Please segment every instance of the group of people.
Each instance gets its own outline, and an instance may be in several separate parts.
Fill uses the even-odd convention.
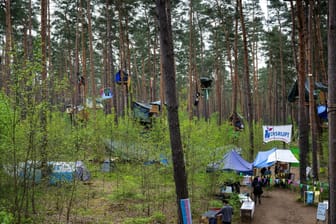
[[[261,204],[261,196],[263,193],[263,187],[265,186],[269,186],[270,182],[270,178],[272,174],[270,167],[266,168],[265,167],[261,169],[261,174],[260,178],[259,176],[254,177],[254,178],[251,184],[253,191],[254,200],[257,205],[257,203]],[[216,213],[216,217],[217,216],[221,215],[222,224],[231,224],[232,218],[233,213],[234,211],[232,206],[227,203],[229,202],[225,199],[223,200],[224,206]]]
[[[231,224],[232,218],[232,217],[234,210],[232,206],[227,203],[229,202],[225,199],[223,200],[224,206],[216,213],[216,217],[217,216],[221,215],[222,224]],[[257,205],[257,203],[261,204],[261,195],[263,194],[263,190],[262,188],[264,184],[262,178],[256,176],[252,182],[252,186],[253,190],[254,200]]]

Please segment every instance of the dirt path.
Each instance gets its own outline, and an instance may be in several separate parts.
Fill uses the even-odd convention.
[[[264,224],[316,224],[316,206],[307,206],[300,202],[296,202],[299,196],[298,194],[287,189],[276,188],[271,190],[264,190],[264,194],[262,198],[261,204],[257,204],[255,208],[254,218],[253,218],[252,222],[241,222],[239,223]]]

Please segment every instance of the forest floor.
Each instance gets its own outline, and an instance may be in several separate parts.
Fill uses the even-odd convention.
[[[255,207],[254,218],[250,221],[243,220],[239,223],[262,224],[311,224],[316,223],[316,214],[317,210],[316,206],[310,205],[306,205],[302,202],[298,201],[299,196],[298,192],[291,191],[290,189],[274,188],[270,190],[264,190],[264,193],[261,199],[261,204],[258,203]],[[240,215],[237,211],[235,215]]]

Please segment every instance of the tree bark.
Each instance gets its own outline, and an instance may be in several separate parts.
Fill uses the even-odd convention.
[[[89,52],[90,64],[90,68],[91,94],[93,109],[93,116],[94,122],[96,119],[96,85],[94,71],[94,63],[93,52],[94,54],[93,45],[93,41],[92,26],[91,7],[91,0],[88,0],[87,5],[88,26],[89,45]]]
[[[329,75],[328,84],[328,110],[329,132],[329,194],[329,210],[328,208],[329,216],[328,223],[332,224],[336,223],[336,179],[335,175],[336,165],[336,90],[335,92],[336,86],[336,0],[329,0],[329,13],[328,36],[328,77]]]
[[[174,170],[174,177],[176,192],[178,212],[178,223],[182,223],[182,217],[181,208],[179,204],[181,199],[185,199],[188,198],[187,178],[185,168],[184,158],[181,139],[178,112],[178,104],[177,99],[174,56],[173,45],[171,21],[170,6],[170,0],[157,0],[156,2],[158,18],[159,18],[160,36],[160,44],[162,57],[163,75],[166,86],[165,91],[169,125],[170,139]]]
[[[298,23],[299,45],[299,50],[298,73],[298,77],[299,99],[299,103],[298,107],[299,111],[298,123],[299,127],[299,138],[300,160],[300,182],[304,187],[301,192],[301,198],[303,195],[303,191],[306,186],[306,177],[307,155],[307,150],[309,146],[308,135],[308,131],[309,129],[308,124],[308,120],[306,115],[305,96],[305,78],[306,80],[305,71],[305,63],[306,59],[305,54],[305,33],[304,13],[304,9],[301,1],[297,1],[297,11]]]
[[[47,113],[47,108],[45,104],[47,103],[47,61],[46,57],[47,53],[47,0],[42,0],[41,3],[41,36],[42,66],[41,77],[42,81],[41,94],[42,94],[41,98],[43,103],[45,103],[43,107],[42,105],[40,118],[42,133],[41,152],[41,156],[42,176],[45,177],[47,176]]]
[[[317,149],[318,145],[317,144],[318,136],[316,118],[316,108],[314,96],[314,86],[315,81],[313,73],[313,33],[314,33],[312,28],[314,15],[313,14],[313,5],[314,5],[312,0],[310,0],[309,3],[309,12],[307,20],[308,20],[308,35],[307,50],[308,74],[310,90],[309,93],[309,105],[310,127],[311,136],[312,158],[312,173],[315,180],[318,180],[318,170],[317,153]]]
[[[6,34],[5,53],[5,64],[2,78],[0,86],[4,88],[6,94],[9,95],[10,91],[10,87],[9,89],[10,84],[10,80],[11,74],[10,76],[11,57],[12,35],[11,15],[11,2],[12,1],[8,0],[6,1],[5,2],[6,22]]]
[[[249,128],[250,151],[250,155],[249,157],[250,161],[252,161],[254,157],[254,140],[253,119],[253,108],[251,88],[250,83],[249,68],[248,55],[247,40],[247,36],[245,26],[243,11],[242,2],[243,1],[239,0],[237,2],[238,5],[242,29],[243,38],[244,52],[244,63],[245,93],[247,109],[247,120]]]

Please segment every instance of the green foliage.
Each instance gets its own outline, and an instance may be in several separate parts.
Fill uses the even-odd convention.
[[[3,224],[10,224],[14,223],[14,219],[13,214],[10,213],[5,211],[0,211],[0,223]]]
[[[135,218],[126,218],[124,222],[122,223],[127,224],[147,224],[152,223],[152,219],[149,217],[137,217]]]
[[[158,224],[163,223],[161,224],[166,223],[166,218],[164,214],[157,212],[150,217],[144,217],[126,218],[126,220],[122,223],[127,224],[150,224],[154,223]]]

